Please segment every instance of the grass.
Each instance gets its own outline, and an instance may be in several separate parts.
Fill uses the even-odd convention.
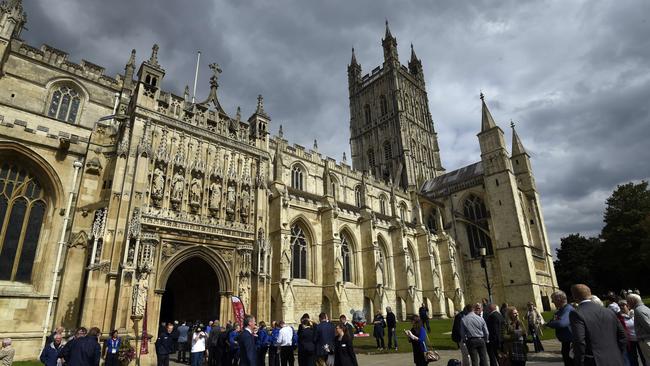
[[[36,360],[28,360],[24,361],[14,361],[12,365],[15,366],[42,366],[42,364],[40,361]]]

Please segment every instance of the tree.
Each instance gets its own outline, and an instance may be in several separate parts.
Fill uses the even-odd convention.
[[[597,286],[593,271],[594,267],[594,255],[601,245],[599,238],[586,238],[578,233],[576,234],[571,234],[566,237],[561,238],[560,248],[557,249],[556,253],[557,259],[554,263],[559,287],[569,295],[571,285],[578,283],[583,283],[593,288]]]
[[[638,288],[645,292],[650,291],[650,285],[646,279],[650,271],[650,192],[648,188],[648,182],[644,181],[637,184],[633,182],[618,186],[606,202],[607,206],[604,215],[605,226],[602,231],[601,236],[603,243],[596,254],[597,281],[607,289],[617,290],[621,287],[630,288]]]

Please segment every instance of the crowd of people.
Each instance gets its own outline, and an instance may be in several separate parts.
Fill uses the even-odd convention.
[[[482,303],[470,304],[455,316],[452,332],[452,338],[458,345],[461,352],[463,365],[485,366],[512,365],[526,365],[529,349],[528,344],[533,343],[534,353],[543,351],[541,340],[544,328],[554,329],[556,337],[561,344],[561,352],[564,365],[578,366],[589,365],[634,366],[645,365],[650,356],[650,309],[643,303],[638,291],[622,291],[620,297],[611,292],[605,296],[606,304],[596,296],[592,295],[589,287],[579,283],[571,288],[573,304],[568,303],[567,295],[562,290],[552,293],[551,300],[557,309],[552,319],[546,323],[533,303],[528,303],[526,312],[521,318],[517,308],[504,303],[500,309],[494,304],[489,304],[485,299]]]

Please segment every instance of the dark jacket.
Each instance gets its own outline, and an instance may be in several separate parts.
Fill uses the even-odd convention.
[[[174,353],[177,340],[178,339],[173,337],[174,335],[173,333],[169,333],[165,332],[159,335],[155,343],[155,347],[157,355],[166,355]]]
[[[392,311],[387,313],[386,320],[387,327],[390,329],[391,328],[396,328],[397,324],[396,318],[395,314]]]
[[[335,327],[332,323],[328,321],[319,323],[316,327],[314,337],[314,341],[316,345],[316,356],[326,356],[327,354],[323,347],[326,343],[330,347],[328,348],[333,349],[334,345],[335,331]]]
[[[413,362],[417,365],[426,365],[427,363],[425,359],[424,354],[427,350],[426,343],[426,331],[423,326],[418,329],[414,328],[416,327],[411,328],[412,334],[419,338],[417,341],[407,337],[412,346],[413,358]]]
[[[428,309],[425,307],[423,306],[419,308],[419,315],[422,321],[430,319],[429,318],[428,313]]]
[[[384,335],[384,328],[386,325],[383,315],[379,314],[378,314],[374,317],[373,322],[374,325],[373,330],[373,336],[376,337],[383,337]]]
[[[545,325],[549,327],[555,329],[556,334],[556,338],[561,342],[570,342],[572,339],[572,334],[570,324],[569,313],[576,310],[569,304],[567,304],[560,309],[556,311],[554,319],[550,321]]]
[[[357,360],[354,351],[352,343],[349,337],[345,336],[340,340],[336,336],[334,342],[334,346],[335,366],[358,366]]]
[[[246,329],[243,329],[240,333],[238,337],[239,353],[240,358],[239,365],[242,366],[257,366],[256,354],[257,356],[255,341],[253,334]]]
[[[315,338],[315,331],[314,327],[303,327],[298,334],[298,352],[308,354],[315,354],[316,350],[316,346],[314,338]]]
[[[46,366],[56,366],[58,358],[63,347],[61,344],[59,347],[55,347],[54,343],[51,342],[46,344],[41,353],[40,357],[40,361]]]
[[[461,329],[462,319],[466,314],[466,313],[462,311],[455,315],[452,328],[452,332],[451,339],[456,343],[460,343],[461,341]]]
[[[489,334],[489,342],[494,344],[498,347],[500,347],[502,343],[502,328],[504,323],[504,319],[500,313],[500,312],[495,310],[487,316],[486,324],[488,328]]]
[[[580,304],[577,310],[569,313],[571,327],[573,339],[574,361],[576,366],[589,365],[597,365],[620,366],[624,365],[623,352],[626,346],[626,336],[623,327],[616,317],[614,312],[590,301],[587,301]]]
[[[67,344],[61,352],[66,362],[66,366],[99,366],[101,355],[101,348],[96,337],[91,337],[88,336],[75,339]]]

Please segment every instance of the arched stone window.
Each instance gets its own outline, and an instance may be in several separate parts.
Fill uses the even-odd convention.
[[[360,208],[362,204],[361,189],[361,187],[360,186],[356,186],[354,190],[355,198],[355,205]]]
[[[0,280],[30,283],[34,261],[40,234],[45,216],[47,207],[45,193],[37,179],[28,171],[5,163],[0,169]]]
[[[345,233],[341,233],[341,250],[343,273],[342,272],[344,282],[352,282],[352,265],[353,257],[352,259],[353,252],[351,249],[350,240],[349,236]]]
[[[65,122],[76,123],[82,99],[79,91],[68,84],[63,84],[55,87],[55,88],[50,97],[49,106],[47,113],[48,117],[54,118]]]
[[[367,105],[364,105],[364,113],[365,123],[370,125],[372,116],[371,112],[371,109],[369,104],[365,104]]]
[[[330,188],[332,196],[335,199],[337,199],[338,195],[338,182],[334,175],[330,175]]]
[[[388,214],[387,213],[387,200],[386,196],[382,195],[381,195],[379,199],[380,203],[380,213],[384,215]]]
[[[489,255],[493,254],[492,243],[489,235],[488,216],[486,207],[482,199],[475,195],[471,195],[464,201],[464,214],[465,218],[468,222],[465,223],[470,250],[471,257],[475,258],[480,256],[480,248],[486,248],[486,253]]]
[[[296,164],[295,164],[292,169],[291,174],[292,178],[291,183],[291,187],[298,190],[303,190],[303,174],[304,174],[303,170],[300,165]]]
[[[368,152],[368,164],[370,172],[374,175],[374,170],[376,163],[374,152],[372,149],[369,149]]]
[[[400,204],[399,209],[400,219],[405,222],[408,221],[407,211],[407,207],[405,203],[403,202],[401,203]]]
[[[381,95],[380,97],[380,101],[381,115],[383,116],[387,114],[388,112],[388,106],[387,101],[385,95]]]
[[[291,226],[291,256],[292,260],[291,275],[292,278],[307,279],[307,244],[308,246],[307,237],[303,229],[298,223]]]

